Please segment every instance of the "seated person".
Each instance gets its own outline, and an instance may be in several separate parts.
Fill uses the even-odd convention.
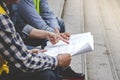
[[[57,33],[58,34],[65,39],[69,39],[69,35],[70,36],[68,33],[64,33],[65,31],[65,26],[63,20],[56,18],[56,17],[49,7],[47,1],[45,0],[30,0],[24,1],[26,0],[22,0],[17,4],[19,12],[23,19],[29,24],[35,28],[42,30],[45,30]],[[33,46],[36,46],[41,44],[42,41],[43,44],[43,40],[40,42],[40,40],[36,39],[26,38],[28,39],[24,39],[25,44]],[[37,8],[37,13],[36,10],[36,6]],[[39,2],[40,4],[37,3]],[[38,5],[33,5],[36,4]],[[61,32],[63,33],[60,33]]]
[[[48,30],[53,30],[52,29],[52,28],[49,27],[45,29],[47,29],[47,30],[46,31],[38,30],[38,29],[35,28],[28,24],[26,26],[26,22],[25,24],[22,18],[21,20],[21,17],[17,8],[19,7],[16,5],[11,6],[13,7],[9,6],[11,14],[10,13],[11,18],[13,21],[15,25],[17,32],[19,32],[22,37],[23,35],[23,37],[27,35],[28,38],[31,37],[29,38],[48,38],[50,34],[48,36],[48,37],[44,35],[43,34],[42,37],[40,37],[42,36],[40,35],[44,33],[43,32],[51,33],[54,34],[51,32],[47,32],[47,31]],[[70,67],[67,68],[63,71],[67,74],[66,72],[72,73],[72,74],[68,76],[72,76],[74,73],[75,76],[80,78],[81,76],[81,74],[77,73],[76,74],[73,70],[72,71]],[[60,36],[63,36],[63,38],[59,37],[58,33],[57,35],[56,33],[57,37],[58,38],[62,40],[67,43],[67,39],[68,40],[67,38],[66,40],[63,35]],[[54,44],[59,41],[53,41],[49,40]],[[64,33],[65,35],[66,36],[67,34],[68,33]],[[69,38],[69,34],[67,37],[68,38]],[[27,30],[26,28],[27,26]]]
[[[10,18],[8,14],[9,14],[9,10],[7,9],[6,5],[9,5],[13,3],[16,3],[20,0],[0,0],[0,55],[8,61],[10,70],[10,73],[8,79],[5,75],[5,77],[1,77],[0,75],[0,80],[62,80],[57,78],[59,77],[57,76],[56,75],[56,71],[58,67],[66,67],[70,65],[71,58],[70,54],[66,53],[67,54],[59,54],[58,56],[54,57],[49,56],[45,54],[37,55],[35,51],[34,53],[34,50],[28,50],[25,45],[19,34],[16,31],[14,27],[14,25]],[[4,12],[1,12],[2,11]]]

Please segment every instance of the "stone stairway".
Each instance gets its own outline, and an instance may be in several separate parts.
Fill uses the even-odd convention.
[[[118,37],[120,32],[119,31],[119,27],[120,26],[116,25],[120,23],[116,21],[119,20],[118,16],[115,14],[118,13],[120,9],[120,7],[118,7],[117,2],[116,0],[84,0],[85,19],[85,31],[91,31],[93,33],[95,41],[95,48],[94,52],[91,53],[93,54],[87,54],[87,64],[88,80],[120,80],[119,75],[120,75],[119,70],[120,69],[119,65],[119,58],[118,58],[120,55],[118,50],[119,50],[118,46],[120,46],[119,42],[120,40]],[[113,12],[116,11],[115,13]],[[116,16],[118,17],[115,17]]]
[[[93,34],[95,43],[95,50],[84,55],[78,55],[73,57],[72,59],[72,63],[71,65],[73,69],[77,72],[81,72],[85,73],[86,77],[86,80],[120,80],[120,48],[119,50],[120,44],[120,0],[66,0],[68,1],[60,0],[48,0],[51,1],[57,1],[55,2],[63,1],[63,5],[61,6],[60,12],[62,13],[56,12],[55,14],[60,16],[58,17],[61,17],[61,13],[65,23],[67,32],[71,33],[72,34],[87,32],[91,32]],[[56,5],[51,5],[57,7],[52,7],[54,11],[55,9],[54,8],[59,7],[60,7],[57,3],[57,6]],[[62,8],[62,12],[61,10]]]

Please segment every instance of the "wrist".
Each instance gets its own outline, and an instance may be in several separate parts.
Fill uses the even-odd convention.
[[[59,55],[57,56],[58,62],[58,66],[61,66],[61,61]]]
[[[60,33],[58,28],[53,29],[55,30],[55,33]]]
[[[48,38],[50,34],[50,32],[48,31],[46,31],[46,34],[45,38]]]

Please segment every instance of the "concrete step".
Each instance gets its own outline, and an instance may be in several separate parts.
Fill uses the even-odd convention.
[[[113,30],[116,29],[115,24],[116,24],[113,20],[111,13],[114,12],[111,9],[112,6],[113,8],[113,5],[110,5],[110,1],[114,2],[117,0],[84,0],[85,19],[85,31],[91,31],[94,36],[95,42],[95,50],[91,54],[87,54],[87,64],[88,76],[88,80],[116,80],[120,80],[120,79],[118,79],[118,74],[116,70],[115,62],[112,54],[114,54],[112,50],[119,46],[119,43],[115,43],[116,38],[118,42],[118,36],[117,38],[110,34],[118,35],[118,33],[111,32],[111,27]],[[110,44],[115,44],[116,46],[116,47],[112,45]],[[118,62],[120,61],[116,60],[116,63],[120,63]],[[120,55],[116,54],[116,57]],[[115,58],[117,59],[119,58]]]
[[[118,0],[67,0],[65,4],[63,16],[66,27],[67,32],[73,34],[85,32],[92,32],[93,36],[94,34],[95,46],[95,50],[92,52],[86,54],[88,55],[78,55],[73,57],[71,67],[77,72],[81,72],[85,73],[86,77],[86,80],[120,80],[120,63],[119,65],[120,57],[120,53],[119,55],[120,49],[119,50],[120,42],[120,14],[120,1]],[[57,16],[61,17],[62,12],[63,8],[64,2],[63,0],[49,0],[50,5]],[[61,5],[62,3],[62,7]],[[57,8],[56,6],[57,4]],[[54,4],[56,5],[53,5]]]
[[[64,10],[63,17],[66,27],[66,32],[68,32],[72,34],[76,34],[84,32],[84,20],[83,5],[83,0],[67,0],[65,4]],[[86,69],[86,65],[85,67],[86,63],[85,60],[86,62],[85,55],[80,55],[82,54],[74,56],[72,58],[72,62],[71,66],[76,72],[80,72],[83,73],[87,71],[85,71]]]
[[[76,1],[72,0],[67,0],[65,4],[64,12],[63,16],[65,23],[67,32],[71,33],[72,34],[80,33],[84,31],[84,20],[83,17],[84,19],[83,12],[83,2],[82,4],[83,0],[74,0]]]
[[[119,65],[120,57],[120,53],[119,55],[120,49],[119,50],[120,42],[120,37],[119,39],[120,35],[119,36],[120,32],[120,14],[119,16],[120,12],[120,2],[119,4],[118,0],[103,0],[105,1],[101,0],[103,1],[99,1],[101,9],[101,13],[103,17],[104,15],[103,19],[104,25],[104,29],[106,33],[107,37],[107,44],[109,52],[112,58],[114,63],[114,67],[116,71],[116,75],[113,76],[115,76],[115,80],[119,80],[120,80],[120,63]],[[105,4],[106,2],[106,7],[103,8],[103,3]],[[117,79],[116,78],[117,76]]]
[[[61,17],[64,5],[65,0],[47,0],[49,5],[50,6],[52,10],[55,14],[57,17]]]

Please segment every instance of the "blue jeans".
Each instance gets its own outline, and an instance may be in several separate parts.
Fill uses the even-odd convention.
[[[60,26],[60,33],[61,33],[65,32],[65,25],[63,19],[59,19],[57,18],[59,26]]]

